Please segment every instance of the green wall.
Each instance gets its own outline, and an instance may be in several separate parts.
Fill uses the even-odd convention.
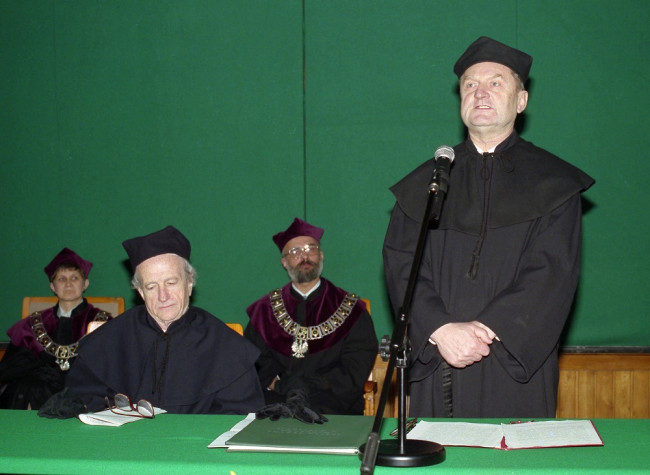
[[[382,275],[381,246],[393,201],[387,188],[444,144],[453,145],[464,139],[452,66],[465,47],[479,35],[488,35],[529,52],[534,58],[523,136],[585,170],[598,181],[585,195],[583,270],[579,293],[565,343],[575,345],[648,346],[650,333],[647,267],[649,263],[647,195],[644,187],[649,181],[647,98],[643,88],[648,77],[650,4],[643,0],[518,1],[258,0],[231,1],[57,0],[0,0],[0,233],[2,332],[18,318],[22,296],[49,294],[43,266],[65,245],[95,263],[88,295],[121,295],[129,307],[138,301],[131,289],[121,240],[174,224],[190,238],[199,278],[193,302],[227,321],[245,322],[245,306],[287,280],[271,237],[298,216],[324,227],[325,277],[373,301],[373,317],[379,335],[393,331]]]

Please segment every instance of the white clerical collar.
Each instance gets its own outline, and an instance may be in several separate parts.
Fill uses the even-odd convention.
[[[71,317],[72,311],[75,309],[72,309],[66,312],[66,311],[62,310],[62,309],[63,308],[59,307],[57,312],[57,316],[60,317],[67,317],[67,318]]]
[[[318,281],[308,292],[304,293],[299,290],[295,285],[293,282],[292,285],[293,289],[305,299],[312,293],[317,289],[318,289],[321,283],[321,282],[320,278]]]
[[[60,317],[67,317],[67,318],[71,317],[72,312],[82,303],[83,303],[83,299],[82,302],[78,305],[68,311],[64,311],[61,307],[60,304],[57,311],[57,316]]]
[[[474,144],[478,152],[481,154],[485,153],[478,145]],[[496,145],[486,152],[491,153],[493,153],[495,151],[496,147]]]

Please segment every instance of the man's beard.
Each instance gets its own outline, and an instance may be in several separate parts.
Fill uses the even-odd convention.
[[[310,282],[319,278],[322,272],[323,266],[322,260],[317,263],[311,262],[313,261],[306,260],[295,267],[287,266],[287,271],[292,282],[299,284],[304,283]],[[312,264],[312,267],[308,269],[301,269],[300,267],[303,263],[307,263]]]

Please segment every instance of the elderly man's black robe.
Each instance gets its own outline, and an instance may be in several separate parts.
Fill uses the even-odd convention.
[[[256,411],[265,404],[254,364],[259,354],[259,349],[203,309],[192,307],[164,332],[148,313],[144,305],[129,310],[104,325],[80,341],[76,363],[71,370],[67,382],[71,390],[80,395],[92,412],[106,407],[104,396],[111,398],[116,393],[124,393],[134,401],[145,399],[170,413],[208,414],[213,413],[245,414]]]
[[[451,171],[448,195],[443,205],[440,223],[434,223],[429,231],[412,305],[409,335],[413,350],[409,372],[410,390],[410,415],[443,417],[555,417],[558,374],[557,357],[559,340],[571,307],[579,276],[581,235],[581,193],[594,181],[575,167],[523,140],[514,133],[491,154],[479,154],[470,140],[455,147],[456,156]],[[434,166],[429,160],[391,188],[397,199],[384,242],[384,262],[388,289],[395,309],[402,304],[428,194],[428,187]],[[450,388],[443,391],[443,361],[436,347],[429,342],[429,337],[436,329],[450,322],[467,322],[479,320],[499,336],[491,345],[491,353],[481,361],[462,369],[450,368]]]

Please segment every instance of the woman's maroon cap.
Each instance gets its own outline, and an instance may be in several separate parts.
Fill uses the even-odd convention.
[[[85,278],[87,278],[93,265],[93,263],[82,258],[72,250],[66,247],[61,250],[44,269],[44,271],[50,280],[51,280],[58,268],[62,266],[69,267],[76,267],[82,272]]]

